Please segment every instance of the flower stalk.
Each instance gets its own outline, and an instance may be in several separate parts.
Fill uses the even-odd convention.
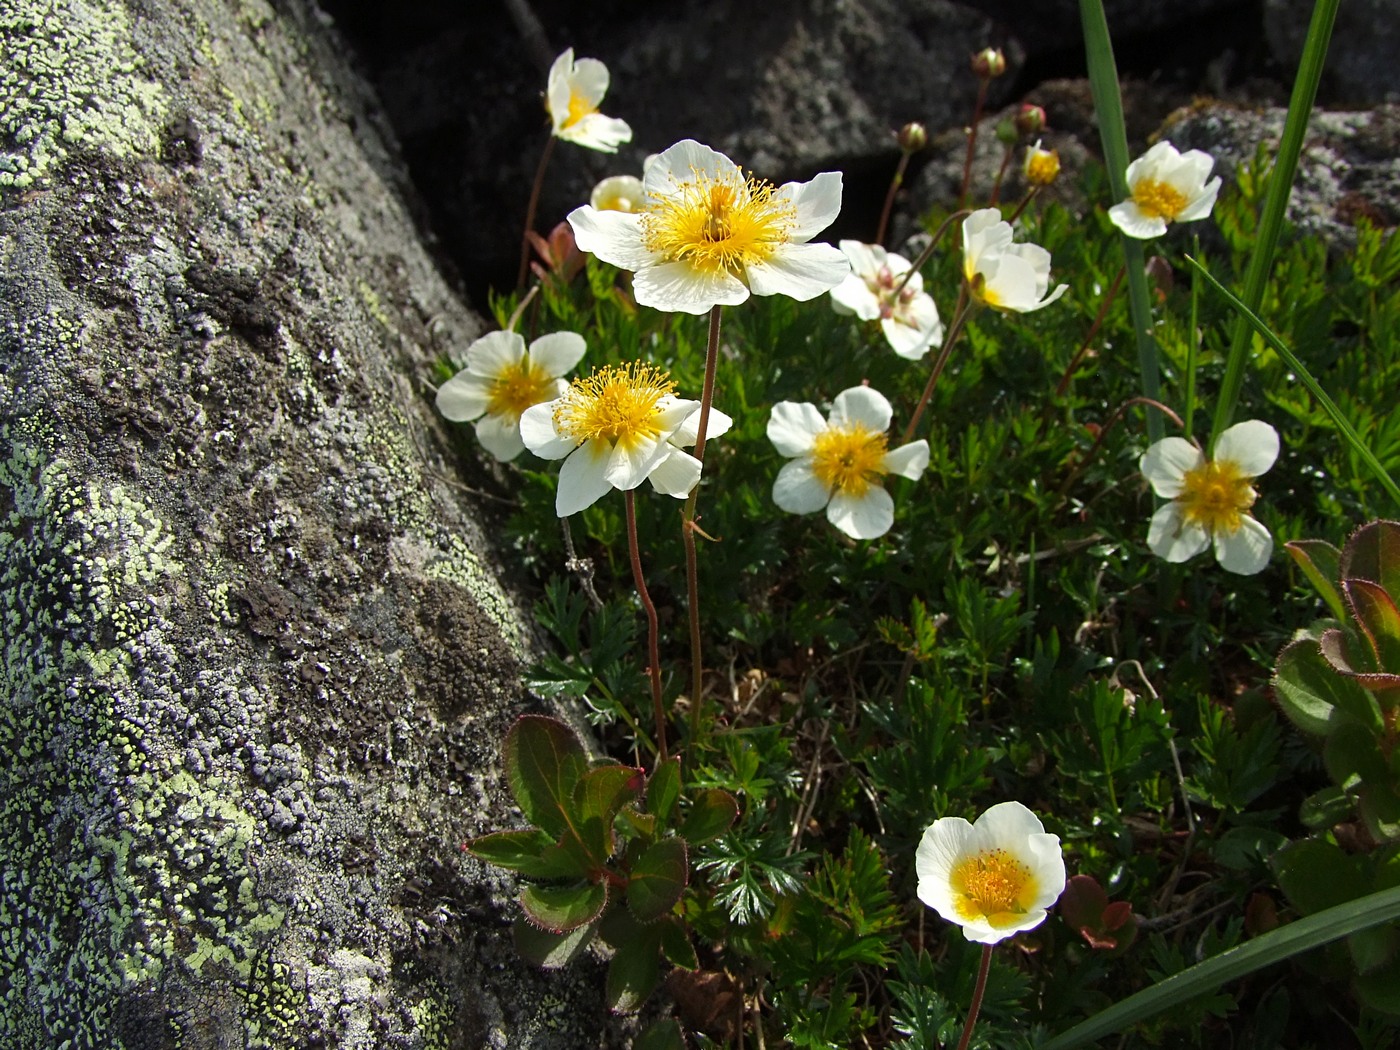
[[[657,613],[645,583],[640,557],[635,508],[635,491],[627,490],[624,494],[625,509],[630,561],[635,585],[647,619],[648,629],[648,670],[653,703],[658,755],[658,762],[665,762],[668,758],[665,709],[663,705],[659,650],[659,626]]]
[[[552,154],[555,138],[552,134],[547,140],[543,148],[528,201],[522,236],[520,256],[516,285],[517,291],[524,288],[529,271],[530,234],[533,230],[537,208],[546,171]]]
[[[977,1018],[979,1014],[989,974],[992,952],[992,944],[983,944],[978,973],[968,1015],[958,1046],[958,1050],[967,1050]]]

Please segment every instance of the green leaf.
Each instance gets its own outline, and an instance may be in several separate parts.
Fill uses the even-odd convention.
[[[1362,662],[1356,657],[1363,656],[1368,664],[1374,664],[1374,653],[1368,648],[1364,648],[1352,629],[1345,630],[1334,628],[1324,632],[1319,641],[1319,649],[1325,660],[1339,674],[1370,692],[1386,691],[1400,686],[1400,676],[1376,670],[1371,666],[1357,666]]]
[[[626,901],[634,917],[642,923],[650,922],[666,914],[678,901],[688,882],[687,848],[684,839],[672,837],[660,840],[646,849],[633,865],[628,883]]]
[[[1382,842],[1400,842],[1400,797],[1393,783],[1377,781],[1364,784],[1360,794],[1360,813],[1373,837]]]
[[[596,867],[614,853],[615,845],[612,829],[613,821],[622,805],[639,793],[643,784],[643,772],[640,768],[616,764],[611,764],[592,768],[582,777],[575,790],[570,814],[582,845]]]
[[[1397,947],[1400,947],[1400,931],[1393,926],[1382,926],[1359,931],[1350,935],[1346,942],[1357,972],[1362,975],[1375,971],[1395,958]]]
[[[1393,1016],[1400,1015],[1400,959],[1396,959],[1376,971],[1361,976],[1353,983],[1358,996],[1365,1005],[1373,1009]]]
[[[1390,888],[1334,907],[1279,928],[1197,964],[1119,1002],[1043,1044],[1037,1050],[1063,1050],[1086,1045],[1196,997],[1218,991],[1222,985],[1283,960],[1344,937],[1359,930],[1378,926],[1400,918],[1400,888]],[[1370,975],[1357,981],[1358,987],[1376,975]]]
[[[665,918],[658,923],[661,950],[666,959],[674,965],[683,969],[692,970],[698,969],[699,961],[694,947],[681,921],[674,918]]]
[[[1338,785],[1324,788],[1305,799],[1300,808],[1300,819],[1304,825],[1313,830],[1329,828],[1345,820],[1352,814],[1354,803],[1351,797]]]
[[[528,821],[557,838],[572,828],[566,808],[580,779],[587,770],[587,759],[583,746],[571,729],[559,720],[540,715],[526,715],[519,718],[506,737],[503,758],[513,797]]]
[[[677,1021],[671,1018],[666,1018],[656,1023],[636,1038],[632,1045],[632,1050],[686,1050],[686,1044],[680,1027]]]
[[[542,929],[523,919],[518,919],[513,928],[515,945],[521,956],[538,966],[548,969],[558,969],[567,965],[583,953],[598,931],[596,925],[585,924],[565,933],[556,933]]]
[[[564,933],[591,922],[601,914],[607,902],[607,889],[605,881],[565,886],[528,886],[521,893],[520,902],[530,919],[546,930],[556,933]]]
[[[1344,579],[1342,585],[1356,618],[1372,647],[1378,669],[1394,676],[1396,685],[1400,687],[1400,614],[1391,595],[1379,584],[1364,579]]]
[[[1293,905],[1304,915],[1311,915],[1362,897],[1370,888],[1360,861],[1344,852],[1335,844],[1319,839],[1309,839],[1295,842],[1277,854],[1274,863],[1280,887]]]
[[[1299,540],[1286,543],[1285,548],[1328,606],[1336,619],[1343,620],[1346,615],[1342,599],[1337,587],[1337,582],[1340,578],[1340,563],[1341,553],[1333,545],[1322,540]]]
[[[1378,730],[1382,724],[1380,711],[1373,698],[1353,680],[1340,674],[1323,658],[1318,644],[1308,639],[1301,639],[1290,644],[1280,654],[1272,684],[1286,714],[1303,730],[1320,735],[1327,734],[1339,720],[1335,712],[1340,712],[1359,722]]]
[[[616,952],[609,966],[606,984],[606,995],[610,1008],[616,1012],[631,1012],[637,1010],[659,983],[660,961],[656,936],[644,934],[637,939],[628,941],[616,946]]]
[[[1400,595],[1400,522],[1381,520],[1362,525],[1349,539],[1343,552],[1338,578],[1361,579],[1378,584],[1393,596]]]
[[[728,830],[738,815],[738,804],[732,795],[720,789],[707,789],[699,792],[680,830],[680,836],[690,843],[695,844],[716,838]]]
[[[1383,783],[1387,776],[1385,758],[1380,749],[1380,743],[1374,731],[1353,722],[1346,722],[1335,729],[1326,742],[1323,753],[1324,762],[1330,776],[1343,787],[1349,787],[1354,777],[1364,783]]]
[[[680,796],[681,786],[681,764],[679,756],[675,756],[660,764],[651,777],[646,790],[647,811],[655,816],[663,827],[669,819]]]
[[[583,868],[571,857],[559,850],[550,836],[541,830],[533,829],[496,832],[470,839],[465,845],[468,852],[485,862],[521,873],[532,878],[579,878],[586,874]]]

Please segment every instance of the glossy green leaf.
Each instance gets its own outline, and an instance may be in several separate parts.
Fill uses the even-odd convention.
[[[564,933],[591,922],[601,914],[607,902],[607,889],[604,881],[564,886],[528,886],[521,893],[520,902],[528,917],[543,929],[557,933]]]
[[[1339,620],[1346,619],[1346,610],[1336,582],[1340,579],[1340,565],[1341,553],[1335,546],[1322,540],[1306,539],[1287,542],[1284,547],[1330,609],[1333,616]]]
[[[680,797],[681,787],[681,763],[678,755],[660,763],[647,784],[646,795],[647,811],[656,817],[663,828],[672,814]]]
[[[465,845],[468,852],[486,862],[535,878],[552,879],[581,877],[586,873],[572,858],[562,853],[548,834],[538,829],[495,832],[469,840]]]
[[[695,800],[681,827],[680,834],[687,842],[694,844],[714,839],[728,830],[738,815],[738,804],[732,795],[720,789],[707,789],[697,793]]]
[[[640,937],[617,946],[615,954],[609,966],[606,983],[606,996],[610,1008],[619,1013],[636,1011],[657,986],[660,978],[660,960],[656,935],[643,933]]]
[[[1318,643],[1304,638],[1290,644],[1280,654],[1272,682],[1276,695],[1289,718],[1303,730],[1320,735],[1326,734],[1339,721],[1337,711],[1365,725],[1379,729],[1381,722],[1380,711],[1375,702],[1355,681],[1340,674],[1322,657]]]
[[[1343,552],[1338,578],[1363,579],[1378,584],[1394,597],[1400,597],[1400,522],[1381,520],[1362,525],[1349,539]]]
[[[598,928],[593,924],[586,924],[564,933],[556,933],[542,929],[521,918],[515,922],[513,929],[515,945],[522,957],[535,964],[547,969],[558,969],[567,965],[583,953],[596,934]]]
[[[571,821],[567,808],[576,787],[587,769],[587,758],[582,744],[572,730],[560,720],[538,715],[526,715],[519,718],[506,737],[503,758],[509,784],[514,798],[527,820],[557,838],[570,831]]]
[[[627,904],[633,915],[639,922],[650,922],[669,912],[680,898],[688,882],[689,873],[686,843],[682,838],[671,837],[655,842],[640,855],[631,870],[626,893]]]
[[[613,822],[620,808],[640,792],[643,782],[643,773],[639,768],[617,764],[611,764],[592,768],[580,780],[575,790],[570,815],[573,827],[591,867],[599,867],[615,850]]]

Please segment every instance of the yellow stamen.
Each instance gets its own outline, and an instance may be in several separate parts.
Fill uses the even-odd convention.
[[[1188,200],[1186,196],[1170,184],[1152,179],[1141,179],[1131,192],[1133,200],[1142,212],[1152,218],[1159,218],[1169,222],[1174,221],[1187,206]]]
[[[1230,534],[1238,530],[1245,514],[1258,497],[1250,482],[1251,478],[1243,474],[1233,462],[1218,462],[1206,462],[1185,473],[1182,493],[1175,498],[1181,505],[1182,516],[1187,523],[1200,526],[1214,533]]]
[[[992,849],[984,851],[957,864],[950,873],[951,887],[955,896],[955,907],[961,917],[968,920],[982,919],[994,926],[1008,925],[1029,910],[1029,903],[1036,897],[1036,884],[1031,869],[1003,849]]]
[[[559,435],[581,442],[601,439],[614,441],[626,449],[643,440],[656,438],[661,432],[657,422],[658,406],[662,398],[673,393],[676,387],[667,373],[639,361],[623,366],[607,366],[582,379],[576,379],[554,407],[553,420]]]
[[[1060,170],[1060,161],[1057,151],[1048,151],[1040,150],[1029,154],[1025,166],[1025,173],[1028,183],[1037,186],[1044,186],[1052,184],[1058,177]]]
[[[738,172],[719,177],[693,170],[691,179],[673,186],[666,195],[651,194],[642,214],[643,243],[646,249],[671,261],[685,261],[706,273],[738,273],[745,264],[766,260],[775,248],[787,242],[797,209],[788,199],[775,199],[775,186],[753,178],[745,181]]]
[[[813,472],[824,485],[841,491],[855,498],[861,498],[875,481],[886,472],[882,462],[887,450],[887,435],[882,432],[875,432],[859,423],[851,423],[844,428],[832,427],[815,436],[812,450]]]
[[[491,388],[486,410],[488,415],[503,416],[516,421],[527,408],[550,399],[554,390],[553,379],[541,368],[531,362],[527,356],[517,363],[506,367],[496,377]]]
[[[588,115],[598,112],[598,107],[576,92],[571,90],[567,113],[562,125],[564,129],[576,124]]]

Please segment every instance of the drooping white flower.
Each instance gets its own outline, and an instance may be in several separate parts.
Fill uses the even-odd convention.
[[[830,290],[850,272],[845,256],[832,245],[807,243],[833,221],[840,209],[842,177],[838,172],[821,173],[809,182],[774,185],[747,177],[728,157],[690,139],[673,144],[646,167],[642,178],[647,200],[639,213],[602,211],[591,205],[580,207],[568,215],[580,248],[609,263],[634,272],[633,293],[638,304],[663,310],[702,314],[716,305],[737,305],[752,295],[782,294],[804,301]]]
[[[1258,496],[1250,481],[1269,470],[1279,456],[1279,436],[1272,426],[1256,419],[1235,424],[1220,434],[1209,460],[1198,446],[1180,437],[1167,437],[1153,444],[1140,459],[1140,469],[1158,496],[1170,500],[1153,514],[1147,542],[1152,551],[1170,562],[1184,562],[1213,544],[1218,563],[1228,571],[1247,575],[1262,571],[1271,556],[1273,541],[1269,531],[1248,513]]]
[[[1051,256],[1043,247],[1028,243],[1014,244],[1011,224],[1002,219],[999,209],[989,208],[976,211],[963,220],[964,274],[972,295],[985,305],[1008,312],[1031,312],[1053,303],[1066,291],[1068,286],[1061,284],[1048,294]]]
[[[568,388],[562,377],[576,366],[587,349],[583,337],[573,332],[550,333],[535,340],[527,351],[524,339],[515,331],[493,331],[475,342],[465,351],[465,367],[439,387],[436,397],[437,408],[446,419],[459,422],[473,421],[478,440],[497,460],[510,461],[525,448],[520,435],[520,417],[531,406],[554,399]]]
[[[590,205],[600,211],[638,212],[645,205],[645,193],[641,179],[631,175],[617,175],[604,178],[594,188],[590,197]]]
[[[944,332],[934,299],[924,292],[921,274],[914,272],[899,294],[895,294],[910,267],[908,260],[877,245],[869,245],[853,240],[842,240],[838,246],[851,265],[851,273],[830,292],[837,313],[852,314],[864,321],[879,320],[883,334],[897,355],[916,361],[932,346],[941,342]]]
[[[609,73],[604,63],[591,57],[575,60],[573,49],[569,48],[556,58],[548,74],[546,102],[556,137],[589,148],[605,152],[616,152],[618,145],[631,141],[632,131],[624,120],[601,115],[598,108],[609,86]]]
[[[1208,153],[1198,150],[1181,153],[1168,141],[1160,141],[1129,165],[1127,172],[1129,198],[1109,208],[1109,218],[1122,232],[1134,238],[1147,239],[1165,234],[1169,223],[1193,221],[1207,217],[1211,212],[1221,185],[1220,176],[1207,181],[1215,162]]]
[[[1026,806],[1014,801],[992,806],[972,824],[961,818],[940,818],[927,828],[916,851],[917,895],[943,918],[961,926],[967,940],[989,945],[1040,924],[1046,917],[1046,911],[1064,891],[1066,874],[1058,837],[1045,832],[1042,823]]]
[[[802,515],[825,509],[829,522],[854,539],[874,539],[886,533],[893,523],[893,501],[880,482],[884,474],[894,474],[916,480],[926,468],[930,457],[927,441],[923,439],[889,450],[887,433],[893,410],[883,394],[861,385],[841,392],[834,400],[828,419],[824,420],[814,404],[782,401],[772,407],[766,433],[781,455],[794,458],[782,467],[774,483],[773,496],[780,509]]]
[[[675,386],[667,373],[639,361],[622,366],[606,366],[581,379],[575,379],[558,399],[528,408],[521,418],[521,435],[526,447],[544,459],[562,459],[556,498],[556,513],[562,518],[588,507],[610,489],[629,490],[638,486],[658,469],[663,473],[656,487],[673,495],[690,469],[677,455],[692,461],[695,469],[686,493],[699,477],[699,462],[670,442],[691,414],[698,410],[699,402],[674,397]]]

